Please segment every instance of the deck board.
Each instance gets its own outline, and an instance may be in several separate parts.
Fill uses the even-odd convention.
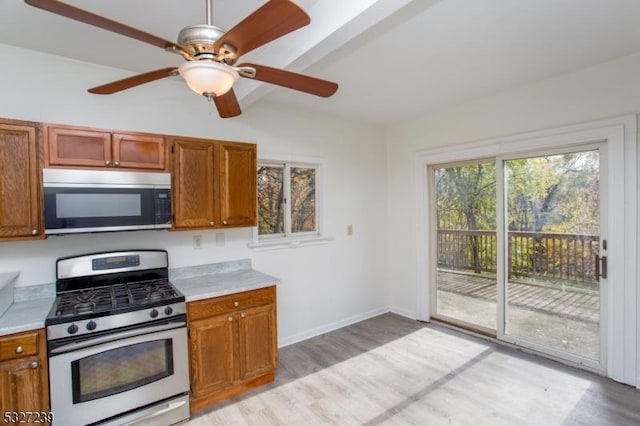
[[[562,317],[595,323],[599,322],[600,299],[597,293],[581,289],[575,290],[569,287],[553,288],[546,285],[539,285],[532,283],[509,282],[509,303],[521,308],[540,311]],[[475,274],[444,271],[437,271],[438,290],[496,302],[497,291],[496,278]]]

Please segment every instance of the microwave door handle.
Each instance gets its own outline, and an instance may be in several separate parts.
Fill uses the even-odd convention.
[[[184,327],[186,327],[186,322],[183,321],[174,323],[142,328],[135,329],[103,336],[79,342],[75,342],[59,347],[50,350],[49,353],[53,355],[65,353],[93,346],[104,343],[106,343],[125,338],[156,332],[169,330]]]

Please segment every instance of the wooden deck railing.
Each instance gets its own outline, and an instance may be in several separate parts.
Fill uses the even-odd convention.
[[[590,284],[598,282],[595,273],[595,256],[598,252],[599,236],[592,235],[522,232],[508,232],[509,277],[524,277],[554,279]],[[496,273],[497,234],[493,231],[474,231],[439,229],[437,233],[438,267],[448,269]]]

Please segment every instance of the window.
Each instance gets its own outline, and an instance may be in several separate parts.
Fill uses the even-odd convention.
[[[282,238],[300,236],[319,235],[318,195],[319,191],[318,178],[319,164],[312,164],[273,162],[259,162],[257,176],[258,202],[258,238],[261,240],[278,237]]]

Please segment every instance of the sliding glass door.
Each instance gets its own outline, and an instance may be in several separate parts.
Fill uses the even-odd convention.
[[[604,241],[600,238],[602,201],[601,191],[600,149],[587,149],[582,151],[507,159],[502,161],[504,176],[505,281],[504,302],[504,338],[518,344],[535,348],[544,348],[549,352],[600,361],[600,332],[601,282],[606,264],[606,257],[600,257],[601,251],[605,253]]]
[[[435,189],[436,262],[435,313],[442,320],[458,323],[464,326],[494,334],[496,330],[496,303],[497,295],[496,264],[497,246],[495,226],[496,222],[496,176],[494,159],[433,168]]]
[[[601,171],[604,143],[574,149],[434,166],[430,167],[432,202],[431,246],[433,271],[432,306],[435,318],[488,334],[509,342],[577,362],[598,366],[601,360],[601,292],[606,280],[606,239],[601,234],[605,200],[600,191],[606,174]]]

